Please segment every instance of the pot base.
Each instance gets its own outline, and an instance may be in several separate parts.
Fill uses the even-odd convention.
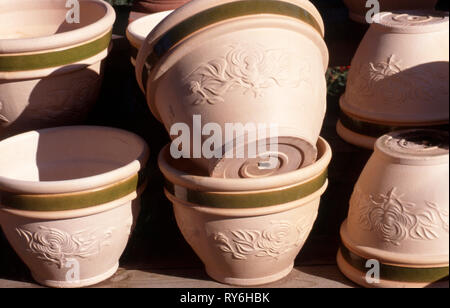
[[[218,161],[210,170],[210,176],[217,178],[227,178],[231,179],[242,178],[258,178],[272,176],[291,172],[308,166],[314,163],[317,158],[317,148],[310,143],[300,138],[288,137],[278,137],[275,145],[268,139],[265,145],[263,153],[257,149],[261,146],[261,142],[247,143],[243,146],[244,148],[243,152],[247,153],[251,147],[258,153],[257,158],[227,158],[226,152],[224,158]]]
[[[72,282],[68,281],[59,281],[42,279],[36,276],[32,272],[33,279],[40,284],[44,286],[55,288],[78,288],[85,287],[97,284],[109,278],[115,274],[119,267],[119,263],[116,263],[111,269],[100,275],[93,277]]]
[[[372,150],[374,149],[375,141],[376,143],[377,138],[366,136],[352,131],[344,126],[340,120],[339,120],[336,127],[338,135],[345,141],[356,146]]]
[[[225,277],[221,274],[217,273],[210,269],[206,267],[206,271],[208,275],[213,279],[221,283],[222,283],[234,286],[241,286],[243,287],[265,285],[279,280],[285,277],[290,274],[294,266],[293,262],[285,269],[275,274],[263,277],[255,278],[241,278]]]
[[[340,248],[337,255],[337,263],[338,267],[343,274],[349,279],[355,283],[361,286],[368,288],[424,288],[435,282],[409,282],[389,280],[383,279],[379,279],[379,283],[368,283],[366,279],[366,273],[363,272],[357,269],[347,262],[343,256]]]

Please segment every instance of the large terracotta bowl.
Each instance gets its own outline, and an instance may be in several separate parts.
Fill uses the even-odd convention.
[[[42,285],[54,287],[80,287],[95,284],[112,276],[118,268],[120,257],[124,250],[140,209],[140,196],[146,184],[143,170],[149,156],[147,146],[141,138],[129,132],[111,128],[110,127],[66,127],[34,131],[6,139],[0,143],[0,224],[9,242],[22,260],[29,268],[35,280]]]
[[[319,159],[315,164],[297,171],[283,175],[254,179],[220,179],[197,175],[198,169],[191,167],[188,161],[178,161],[171,158],[168,147],[164,148],[159,157],[159,166],[167,180],[166,195],[173,204],[177,223],[184,237],[203,262],[210,277],[222,283],[243,286],[251,286],[269,283],[285,277],[293,268],[294,260],[305,242],[312,228],[317,216],[321,196],[327,188],[327,167],[331,159],[331,149],[324,139],[318,141]]]
[[[393,133],[382,137],[376,143],[375,152],[368,162],[357,183],[350,201],[350,208],[347,220],[341,226],[342,247],[338,255],[339,266],[343,273],[358,284],[371,287],[422,287],[448,276],[449,252],[449,141],[448,132],[429,130],[412,130]],[[366,274],[371,267],[366,267],[367,260],[376,260],[379,265],[379,283],[369,283],[366,279]]]
[[[391,131],[419,127],[434,127],[449,126],[449,20],[448,13],[433,11],[401,11],[403,12],[381,13],[377,15],[378,21],[371,26],[360,45],[352,61],[346,92],[341,98],[340,105],[342,112],[338,126],[338,132],[342,138],[351,143],[372,149],[376,139]]]
[[[438,1],[439,0],[377,0],[380,6],[380,12],[407,9],[407,10],[424,9],[434,9]],[[367,14],[374,6],[366,7],[367,0],[342,0],[349,9],[349,17],[353,20],[360,23],[366,23]]]
[[[194,0],[176,10],[155,28],[147,38],[138,55],[136,69],[137,79],[156,118],[163,122],[168,132],[172,132],[173,124],[184,123],[194,135],[193,116],[201,116],[202,124],[212,123],[217,124],[225,135],[226,123],[248,125],[252,124],[243,147],[264,137],[250,137],[259,124],[277,125],[278,151],[271,152],[280,162],[268,173],[252,167],[253,172],[247,173],[242,171],[247,165],[258,166],[263,158],[246,156],[236,165],[237,160],[218,157],[210,159],[203,157],[199,158],[185,149],[185,155],[195,159],[199,167],[215,177],[253,177],[273,175],[292,171],[312,163],[317,157],[316,143],[322,126],[326,107],[326,91],[325,72],[328,62],[328,52],[323,39],[324,29],[320,14],[310,2],[298,0],[276,1]],[[230,139],[234,144],[246,133],[238,132]],[[200,142],[204,143],[210,136],[202,136]],[[228,153],[224,146],[219,152]]]
[[[5,0],[0,2],[0,139],[17,133],[39,128],[72,124],[82,121],[86,116],[97,98],[103,74],[102,63],[109,51],[112,27],[115,20],[115,11],[106,1],[94,0],[80,0],[80,23],[69,23],[65,17],[69,12],[65,0],[18,1],[14,0]]]

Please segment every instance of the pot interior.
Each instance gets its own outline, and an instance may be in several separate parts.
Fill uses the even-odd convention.
[[[73,7],[66,8],[66,3],[71,3],[70,1],[62,0],[24,0],[14,0],[12,1],[4,1],[7,3],[0,3],[0,39],[14,39],[44,37],[79,29],[94,23],[106,15],[106,7],[90,1],[77,1],[80,5],[79,23],[69,23],[65,17]],[[75,17],[71,13],[70,17]]]
[[[73,180],[103,174],[125,166],[147,155],[147,149],[143,141],[133,134],[120,130],[97,127],[67,127],[28,133],[7,139],[0,143],[0,177],[17,180],[38,182],[49,181]]]

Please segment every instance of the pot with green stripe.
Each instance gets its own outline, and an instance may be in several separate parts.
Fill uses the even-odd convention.
[[[332,156],[331,149],[325,140],[320,138],[318,143],[319,159],[311,166],[282,175],[249,179],[220,179],[198,174],[198,169],[187,161],[178,161],[171,158],[168,146],[161,152],[159,158],[159,166],[166,179],[165,194],[173,204],[176,220],[184,237],[203,262],[210,277],[222,283],[243,286],[253,286],[272,282],[282,278],[289,274],[293,267],[294,260],[309,235],[317,216],[321,196],[327,188],[327,168]]]
[[[246,148],[264,136],[253,137],[257,130],[256,126],[277,127],[278,131],[271,136],[273,147],[279,147],[271,153],[282,161],[270,175],[290,172],[313,163],[317,156],[316,145],[322,126],[326,109],[326,87],[325,74],[328,64],[328,51],[323,38],[324,28],[321,16],[311,2],[300,0],[215,0],[211,1],[193,0],[176,10],[159,24],[149,35],[139,52],[136,65],[136,76],[154,116],[164,124],[168,133],[179,123],[187,124],[191,133],[195,131],[194,117],[201,117],[202,123],[218,125],[224,133],[228,124],[244,125],[248,130],[244,132],[236,130],[230,141],[238,143],[242,136],[245,140],[241,145]],[[248,155],[241,159],[222,159],[194,158],[198,166],[213,177],[243,178],[260,177],[265,172],[254,167],[261,163]],[[202,135],[200,143],[205,143],[210,136]],[[240,172],[243,168],[249,172]]]
[[[341,227],[340,233],[343,245],[338,255],[339,267],[346,276],[360,285],[374,287],[424,287],[448,276],[449,252],[449,134],[438,130],[415,129],[390,133],[377,140],[374,153],[368,162],[356,184],[351,198],[348,216]]]
[[[118,261],[126,245],[140,211],[140,196],[146,186],[145,167],[149,153],[146,143],[136,135],[119,129],[88,126],[70,126],[29,132],[0,141],[0,217],[0,224],[9,242],[20,257],[30,269],[37,283],[52,287],[80,287],[95,284],[113,275],[118,267]]]
[[[29,130],[53,126],[69,125],[82,121],[87,115],[97,98],[103,76],[103,63],[111,48],[111,36],[115,15],[114,9],[106,2],[98,0],[80,0],[78,5],[66,8],[66,0],[19,1],[7,0],[0,4],[0,139]]]

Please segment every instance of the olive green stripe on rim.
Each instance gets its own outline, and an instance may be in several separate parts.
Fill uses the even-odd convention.
[[[6,207],[22,210],[37,211],[59,211],[81,209],[108,203],[126,196],[136,191],[141,184],[145,183],[145,179],[137,174],[136,175],[118,183],[94,191],[65,194],[35,195],[30,195],[16,194],[4,192],[0,192],[0,204]]]
[[[326,183],[327,177],[327,170],[311,181],[289,188],[268,192],[241,194],[213,193],[190,190],[166,181],[166,187],[167,191],[178,199],[198,205],[214,208],[258,208],[278,205],[298,200],[308,196],[319,190]]]
[[[288,16],[304,22],[310,25],[322,35],[322,30],[317,20],[306,10],[294,4],[277,0],[244,0],[229,3],[210,8],[196,14],[190,17],[173,27],[155,42],[153,49],[146,60],[146,68],[144,67],[142,78],[144,86],[148,78],[148,73],[164,55],[169,50],[182,40],[195,32],[210,25],[229,19],[245,16],[261,14],[270,14]]]
[[[441,280],[449,275],[449,267],[423,268],[415,268],[395,266],[383,264],[380,264],[380,279],[384,280],[414,283],[432,283]],[[341,243],[341,253],[344,259],[352,266],[356,269],[364,273],[368,272],[371,268],[366,267],[367,259],[361,257],[353,253]]]
[[[402,130],[414,129],[418,128],[425,129],[433,129],[449,131],[449,124],[436,125],[426,126],[391,126],[379,124],[372,123],[356,119],[346,114],[345,112],[341,111],[340,114],[340,121],[343,126],[352,131],[362,135],[369,136],[374,138],[378,138],[382,136],[391,132]]]
[[[56,67],[78,62],[96,55],[109,47],[112,35],[112,30],[102,37],[89,43],[72,48],[63,50],[37,54],[7,56],[9,55],[0,55],[0,72],[6,72],[25,71],[49,68]]]

